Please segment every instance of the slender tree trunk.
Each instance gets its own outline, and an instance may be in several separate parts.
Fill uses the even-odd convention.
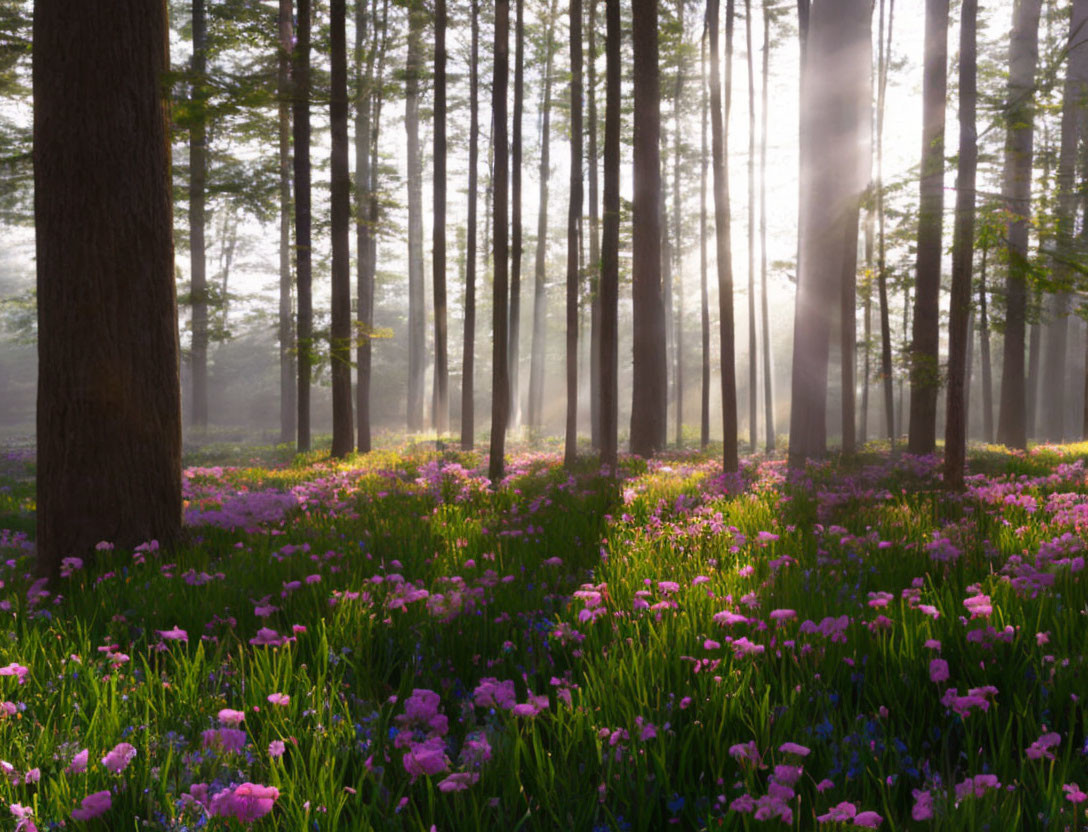
[[[599,451],[601,447],[600,387],[601,383],[600,346],[601,330],[599,212],[596,90],[597,86],[596,66],[597,0],[588,0],[589,9],[587,78],[588,138],[588,166],[587,170],[589,205],[589,273],[591,310],[590,361],[591,446]]]
[[[723,112],[719,35],[719,14],[720,0],[708,0],[708,26],[711,62],[710,97],[716,242],[719,295],[719,314],[723,436],[723,470],[729,474],[738,470],[738,444],[733,299],[733,288],[728,167],[728,125],[731,71],[733,15],[733,0],[727,0],[726,25],[727,34],[726,103]]]
[[[290,66],[291,42],[293,38],[292,0],[279,0],[278,30],[279,34],[277,64],[279,181],[280,214],[279,239],[279,307],[278,332],[280,367],[280,443],[288,443],[294,438],[296,430],[296,389],[292,311],[291,230],[291,157]]]
[[[755,200],[756,122],[755,107],[755,91],[751,0],[745,0],[745,24],[748,90],[748,148],[747,171],[748,221],[747,234],[748,266],[748,305],[749,376],[748,380],[749,426],[749,445],[752,454],[758,450],[758,358],[756,325],[755,278],[756,251],[755,242],[756,219]]]
[[[434,69],[434,147],[433,216],[433,279],[435,334],[435,354],[433,408],[434,412],[433,420],[436,432],[439,437],[449,432],[447,323],[446,258],[446,52],[445,40],[447,16],[445,0],[434,0],[435,34]]]
[[[1040,355],[1042,340],[1041,324],[1036,319],[1030,327],[1026,379],[1026,434],[1029,439],[1034,439],[1036,435],[1035,427],[1039,385]],[[1033,292],[1034,300],[1033,307],[1038,307],[1041,300],[1039,292]]]
[[[508,363],[510,402],[507,413],[510,427],[517,427],[521,421],[520,368],[521,278],[523,255],[522,181],[523,145],[524,75],[524,0],[515,0],[515,53],[511,188],[511,254],[509,294]]]
[[[600,293],[601,315],[600,361],[601,385],[600,423],[601,461],[611,477],[617,476],[618,434],[618,269],[620,200],[619,193],[621,75],[621,37],[620,0],[605,0],[606,18],[606,101],[604,151],[603,215]]]
[[[842,452],[848,457],[856,452],[856,343],[857,251],[861,196],[860,192],[853,197],[847,212],[842,260],[843,269],[840,302],[840,374],[841,392]],[[867,170],[864,177],[869,178]]]
[[[192,380],[191,425],[198,430],[206,430],[208,423],[208,308],[205,241],[205,197],[207,166],[206,121],[207,30],[204,0],[192,0],[192,40],[193,44],[191,102],[193,112],[190,133],[190,185],[189,202],[192,328],[191,362]]]
[[[763,2],[763,36],[760,149],[760,220],[760,263],[764,396],[766,447],[768,453],[774,452],[776,445],[776,428],[770,335],[767,260],[766,172],[767,166],[767,146],[769,95],[769,59],[771,47],[770,32],[770,17],[768,13],[767,0]]]
[[[566,335],[566,367],[567,399],[564,462],[569,467],[575,463],[577,450],[578,369],[579,240],[578,236],[579,224],[582,214],[582,128],[582,17],[581,0],[571,0],[569,12],[570,38],[569,42],[571,75],[570,92],[571,121],[570,126],[570,189],[567,236]]]
[[[478,112],[479,0],[472,0],[471,9],[470,109],[468,207],[466,246],[466,275],[462,386],[461,425],[461,447],[469,451],[474,445],[474,367],[476,308],[475,304],[476,280],[476,250],[478,167],[478,141],[479,125]]]
[[[509,0],[495,0],[494,66],[493,70],[492,99],[494,149],[493,200],[493,321],[492,412],[489,457],[489,478],[496,489],[504,474],[505,437],[510,399],[510,391],[507,360],[508,354],[508,284],[509,261],[507,216],[509,152],[507,130],[507,104],[509,61]]]
[[[988,249],[984,245],[981,256],[979,290],[979,306],[980,324],[979,329],[982,384],[983,426],[984,441],[991,444],[994,440],[992,368],[991,360],[990,330],[988,317],[986,280]]]
[[[370,194],[370,172],[369,167],[371,88],[373,76],[374,49],[366,56],[366,34],[367,8],[364,0],[355,0],[355,59],[357,82],[355,105],[355,146],[356,180],[355,184],[357,263],[357,310],[358,324],[356,359],[358,374],[356,389],[357,447],[360,454],[371,450],[370,400],[371,342],[373,323],[373,276],[368,267],[371,230],[368,214]]]
[[[1034,131],[1034,79],[1038,53],[1038,28],[1041,0],[1017,0],[1014,9],[1014,19],[1010,37],[1006,148],[1003,193],[1006,209],[1010,218],[1007,225],[1007,252],[1009,265],[1006,286],[1006,308],[1001,391],[997,438],[999,442],[1013,448],[1025,449],[1027,444],[1025,356],[1028,256],[1028,224],[1030,220],[1031,180]]]
[[[948,384],[946,402],[944,480],[946,487],[957,491],[962,490],[966,457],[968,370],[967,358],[969,342],[968,320],[970,312],[975,214],[975,192],[977,159],[976,120],[976,34],[977,0],[964,0],[961,13],[959,59],[959,148],[956,187],[956,214],[953,238],[953,258],[949,334]]]
[[[1063,95],[1059,156],[1057,174],[1056,256],[1052,258],[1053,275],[1060,290],[1049,297],[1048,307],[1050,322],[1047,333],[1042,379],[1047,405],[1043,412],[1043,438],[1060,442],[1064,437],[1066,355],[1068,348],[1070,293],[1074,275],[1070,264],[1074,256],[1074,239],[1077,192],[1075,177],[1077,148],[1086,133],[1088,86],[1088,1],[1076,0],[1073,4],[1068,45],[1068,66]]]
[[[543,97],[541,111],[541,154],[539,172],[539,202],[534,277],[533,322],[531,341],[528,421],[531,430],[539,432],[543,427],[544,355],[546,336],[546,267],[547,235],[550,165],[550,126],[553,58],[557,12],[557,0],[551,0],[546,41],[546,55]]]
[[[913,454],[929,454],[935,450],[937,405],[940,377],[938,353],[939,339],[939,300],[942,247],[944,164],[945,103],[947,88],[947,40],[949,0],[926,0],[923,94],[923,133],[916,270],[911,357],[911,397],[908,448]]]
[[[709,104],[707,61],[707,39],[704,35],[701,44],[701,93],[700,208],[700,270],[701,368],[700,446],[705,449],[709,443],[710,379],[710,329],[708,287],[708,236],[707,232],[708,216],[707,201],[709,158],[707,134],[708,130]]]
[[[407,60],[405,76],[408,208],[408,298],[409,302],[408,323],[408,381],[406,422],[409,433],[421,432],[424,427],[424,403],[426,354],[425,335],[425,297],[423,251],[422,165],[419,129],[420,89],[423,70],[423,51],[422,40],[426,14],[420,0],[411,0],[408,7],[409,23]]]
[[[888,69],[891,58],[892,36],[894,17],[894,0],[889,0],[887,33],[885,37],[884,28],[885,0],[879,0],[879,19],[876,126],[876,162],[875,195],[878,229],[878,252],[877,273],[881,337],[881,377],[883,384],[886,431],[893,450],[896,440],[890,314],[886,261],[886,243],[883,176],[883,133]]]
[[[682,146],[681,141],[682,120],[681,111],[685,77],[684,53],[682,49],[678,63],[673,102],[674,139],[673,156],[673,220],[675,232],[675,242],[672,248],[674,261],[673,272],[675,284],[674,361],[675,424],[676,428],[675,440],[678,448],[682,446],[683,436],[684,360],[684,309],[683,264],[683,215],[681,197]],[[684,20],[684,3],[679,3],[678,8],[678,24],[683,46]],[[666,310],[666,315],[674,315],[673,309],[670,305]]]
[[[298,0],[297,31],[292,70],[294,90],[293,114],[295,210],[298,303],[297,307],[298,383],[297,406],[298,450],[304,453],[311,448],[310,395],[313,355],[312,303],[311,195],[310,128],[310,54],[311,0]]]
[[[330,119],[331,135],[331,239],[332,244],[330,353],[331,367],[333,432],[332,457],[341,458],[351,453],[354,443],[351,378],[350,213],[350,178],[348,158],[348,113],[346,23],[346,0],[330,0],[330,47],[331,69]]]
[[[34,4],[33,55],[34,214],[36,238],[38,364],[36,514],[36,570],[40,576],[57,578],[63,557],[77,556],[91,562],[98,542],[105,540],[127,549],[152,539],[169,548],[181,533],[181,412],[170,167],[170,133],[162,80],[170,68],[166,3],[126,0],[110,4],[108,15],[99,4],[73,4],[64,0],[39,0]]]

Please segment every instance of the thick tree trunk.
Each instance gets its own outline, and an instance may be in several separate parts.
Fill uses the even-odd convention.
[[[888,71],[891,58],[892,35],[894,18],[894,0],[889,0],[887,35],[884,34],[885,0],[879,0],[879,19],[876,126],[876,162],[875,195],[878,229],[877,274],[881,337],[881,375],[884,398],[884,408],[886,431],[890,443],[893,449],[896,440],[890,315],[890,306],[886,262],[886,242],[883,177],[883,131]]]
[[[726,103],[723,112],[719,35],[719,14],[720,0],[708,0],[708,29],[710,40],[711,71],[710,80],[710,106],[712,129],[712,153],[718,286],[719,290],[720,368],[722,391],[723,457],[723,471],[730,473],[738,470],[738,444],[733,299],[733,286],[728,168],[728,125],[732,46],[733,0],[727,0],[727,36]]]
[[[508,367],[508,282],[509,260],[508,233],[508,166],[507,104],[509,61],[509,0],[495,0],[495,19],[492,103],[494,147],[493,202],[493,341],[492,392],[489,461],[489,477],[494,487],[498,487],[504,473],[505,438],[510,398]]]
[[[331,0],[329,9],[331,74],[330,111],[331,143],[331,242],[332,246],[330,356],[331,365],[333,429],[332,456],[338,458],[346,457],[354,447],[354,431],[352,404],[351,361],[350,222],[351,187],[348,158],[348,116],[346,18],[346,0]]]
[[[300,452],[309,451],[311,446],[310,393],[313,359],[311,213],[310,106],[310,66],[311,0],[298,0],[297,31],[292,68],[294,93],[293,110],[295,215],[297,262],[297,342],[298,356],[297,427],[298,431],[297,446]]]
[[[435,342],[434,351],[433,421],[436,434],[440,437],[449,432],[446,259],[446,144],[446,48],[445,43],[447,16],[445,0],[434,0],[435,34],[434,65],[434,134],[433,227],[432,246]]]
[[[745,0],[745,22],[748,92],[748,144],[747,177],[748,214],[747,233],[748,269],[748,306],[749,376],[748,380],[749,426],[749,445],[751,453],[756,453],[758,444],[758,358],[756,325],[755,276],[756,251],[755,242],[756,217],[755,202],[756,125],[755,106],[755,91],[751,0]]]
[[[977,0],[964,0],[961,14],[959,56],[959,146],[956,188],[956,213],[953,240],[953,255],[949,335],[948,385],[946,403],[944,481],[949,490],[962,491],[966,457],[969,331],[968,325],[971,303],[971,287],[975,216],[975,193],[977,160],[976,117],[976,32]]]
[[[600,359],[600,416],[601,462],[612,477],[617,476],[618,435],[618,292],[620,127],[621,81],[621,37],[620,0],[605,0],[606,18],[606,101],[604,151],[603,215],[600,292],[601,316]]]
[[[597,54],[596,39],[597,19],[596,14],[597,0],[588,0],[588,50],[587,71],[588,163],[587,171],[589,206],[589,286],[591,307],[590,372],[591,443],[594,449],[601,450],[600,403],[601,367],[600,363],[601,311],[600,288],[600,254],[597,124],[596,90],[597,86],[596,64]]]
[[[204,0],[192,0],[192,38],[193,46],[191,91],[192,123],[190,129],[190,191],[189,196],[192,329],[191,362],[192,395],[190,421],[194,429],[205,430],[208,424],[208,307],[205,240],[205,197],[207,168],[206,119],[207,30]]]
[[[72,4],[66,0],[36,0],[33,25],[34,169],[38,329],[36,532],[37,572],[55,579],[64,557],[93,558],[97,542],[108,541],[126,549],[154,539],[168,548],[181,532],[181,414],[170,167],[170,137],[162,80],[169,68],[166,2],[118,0],[105,15],[99,4]]]
[[[701,90],[700,209],[700,310],[701,332],[701,393],[700,416],[700,446],[705,449],[709,443],[710,379],[710,329],[708,287],[708,237],[707,230],[708,216],[707,201],[709,158],[707,133],[708,129],[709,103],[706,36],[701,42]]]
[[[419,129],[420,89],[423,70],[423,48],[422,41],[426,13],[420,0],[412,0],[408,7],[409,21],[408,45],[405,86],[407,149],[408,227],[408,297],[409,301],[408,324],[408,378],[406,424],[409,433],[421,432],[424,427],[424,406],[426,351],[425,338],[425,300],[423,244],[422,165]]]
[[[290,60],[291,42],[293,38],[292,0],[279,0],[277,78],[278,106],[279,197],[280,203],[279,246],[279,307],[278,328],[280,379],[280,443],[292,442],[296,431],[296,410],[295,351],[292,315],[291,225],[291,159]]]
[[[571,75],[570,92],[571,121],[570,126],[570,190],[567,231],[566,337],[566,369],[567,397],[564,459],[566,466],[572,466],[577,458],[578,360],[579,242],[578,232],[582,211],[582,62],[582,17],[581,0],[571,0],[569,12],[570,38],[569,42]]]
[[[916,271],[911,358],[911,398],[908,449],[913,454],[929,454],[935,450],[937,402],[940,380],[938,352],[939,338],[939,300],[942,250],[945,106],[947,86],[947,40],[949,0],[926,0],[923,93],[923,132]]]
[[[763,2],[763,38],[760,149],[760,220],[760,267],[764,397],[766,449],[769,454],[776,448],[776,428],[770,335],[767,260],[766,178],[769,92],[769,59],[771,47],[770,32],[770,17],[768,13],[767,0]]]
[[[508,364],[510,403],[507,411],[509,427],[520,426],[522,416],[520,386],[521,275],[523,257],[523,193],[522,184],[524,85],[524,0],[515,0],[515,50],[511,188],[511,244],[510,283],[509,287]]]
[[[1025,360],[1025,341],[1027,302],[1028,246],[1034,130],[1034,79],[1038,53],[1038,28],[1041,0],[1016,0],[1010,38],[1008,98],[1006,117],[1007,125],[1003,195],[1009,218],[1006,235],[1007,239],[1008,273],[1006,285],[1006,308],[1001,391],[997,438],[999,442],[1013,448],[1025,449],[1027,444],[1027,426]]]
[[[539,196],[534,278],[533,317],[531,340],[528,420],[530,429],[539,433],[543,427],[544,355],[546,336],[546,260],[548,227],[548,212],[550,165],[550,131],[553,58],[557,12],[557,0],[552,0],[549,14],[546,41],[546,54],[543,97],[541,111],[541,154],[539,172]]]
[[[471,11],[470,104],[468,205],[466,248],[466,264],[465,311],[463,342],[462,396],[461,411],[461,447],[468,451],[474,447],[474,367],[476,311],[475,297],[476,289],[476,250],[478,167],[478,141],[479,125],[478,112],[479,0],[472,0]]]

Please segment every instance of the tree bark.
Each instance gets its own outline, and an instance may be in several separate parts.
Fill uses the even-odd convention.
[[[521,421],[520,368],[521,278],[523,255],[523,194],[522,184],[524,85],[524,0],[515,0],[515,49],[513,121],[512,135],[511,208],[511,253],[509,293],[508,362],[510,401],[507,411],[509,427],[517,427]]]
[[[945,104],[947,89],[947,40],[949,0],[926,0],[923,90],[923,135],[920,186],[920,195],[911,357],[911,388],[908,450],[915,454],[927,454],[935,451],[937,403],[940,380],[938,351],[939,341],[939,304],[943,217]]]
[[[192,426],[199,430],[206,430],[208,423],[208,307],[205,240],[205,200],[207,165],[206,129],[207,69],[207,32],[204,0],[192,0],[192,40],[193,44],[191,93],[192,121],[190,129],[190,186],[189,201],[192,327],[191,364],[192,399],[190,417]]]
[[[449,432],[446,259],[446,189],[447,146],[446,131],[446,31],[447,21],[446,0],[434,0],[435,37],[434,62],[434,136],[433,225],[432,246],[435,339],[434,356],[433,421],[436,433],[440,437]]]
[[[700,273],[701,369],[700,446],[705,449],[709,443],[710,367],[710,328],[708,290],[707,191],[709,160],[707,133],[709,113],[709,104],[706,36],[701,42],[701,98],[700,215]]]
[[[596,39],[597,19],[596,14],[597,0],[588,0],[588,47],[586,100],[588,112],[588,166],[587,170],[589,209],[589,285],[591,308],[590,363],[590,385],[591,437],[592,447],[599,451],[601,447],[600,396],[601,374],[600,356],[601,320],[600,279],[600,247],[598,175],[597,118],[596,89],[597,85],[596,64],[597,54]]]
[[[162,81],[169,69],[167,3],[127,0],[110,4],[108,15],[100,4],[72,4],[63,0],[38,0],[34,5],[32,76],[33,80],[34,190],[38,316],[38,361],[36,513],[36,568],[39,575],[57,578],[62,559],[74,555],[91,561],[97,542],[108,541],[126,549],[153,539],[168,548],[181,532],[181,414],[168,117]]]
[[[1006,231],[1008,264],[1001,392],[997,441],[1012,448],[1025,449],[1027,444],[1025,356],[1025,340],[1027,301],[1028,245],[1034,129],[1034,79],[1038,53],[1038,28],[1041,0],[1016,0],[1010,38],[1008,99],[1006,111],[1006,139],[1003,195],[1009,218]]]
[[[605,0],[606,18],[606,99],[604,153],[603,223],[602,234],[600,295],[601,313],[600,362],[601,383],[600,392],[600,410],[601,464],[613,478],[617,475],[618,437],[618,292],[620,127],[621,79],[621,37],[620,0]]]
[[[357,449],[361,454],[371,451],[370,396],[371,358],[371,340],[373,325],[373,274],[369,268],[369,252],[372,230],[369,223],[370,177],[369,160],[371,95],[375,50],[366,51],[366,4],[364,0],[355,0],[355,60],[357,80],[355,103],[355,158],[356,162],[355,209],[357,253],[357,336],[356,358],[357,370],[356,403]]]
[[[748,265],[748,306],[749,354],[748,402],[749,406],[749,445],[751,453],[756,453],[758,444],[758,357],[756,323],[755,278],[756,249],[755,242],[756,217],[755,200],[756,125],[755,106],[755,92],[751,0],[745,0],[745,24],[748,90],[748,144],[747,177],[748,214],[747,233]]]
[[[983,431],[985,442],[990,443],[994,442],[992,369],[991,360],[990,330],[988,317],[986,280],[988,247],[983,246],[981,257],[979,291],[980,327],[980,355],[982,379]]]
[[[966,457],[969,331],[968,320],[970,314],[975,214],[975,193],[977,160],[976,113],[976,34],[977,0],[964,0],[961,13],[959,57],[959,147],[956,188],[956,214],[953,238],[953,254],[949,336],[948,385],[946,403],[944,481],[946,488],[955,491],[962,491]]]
[[[476,289],[476,250],[478,167],[478,135],[479,131],[478,104],[479,81],[478,76],[479,36],[479,0],[472,0],[471,7],[470,109],[469,151],[468,214],[467,218],[465,312],[463,342],[462,398],[461,411],[461,447],[470,451],[474,446],[474,367],[476,311],[475,297]]]
[[[673,264],[673,279],[675,283],[675,314],[671,305],[666,308],[666,315],[673,315],[674,351],[675,441],[678,449],[683,444],[684,356],[684,309],[683,264],[683,213],[681,199],[682,161],[681,125],[682,121],[681,111],[685,78],[684,21],[684,3],[679,3],[678,8],[678,26],[681,37],[673,104],[674,133],[673,138],[673,222],[676,240],[672,246]],[[667,236],[667,226],[663,233]]]
[[[331,313],[330,348],[333,432],[331,453],[334,458],[343,458],[352,451],[354,444],[354,429],[352,405],[351,364],[350,219],[351,188],[348,157],[348,116],[346,18],[346,0],[330,0],[330,62],[331,194]]]
[[[310,392],[313,357],[312,304],[311,197],[310,124],[310,68],[311,0],[298,0],[297,30],[292,70],[294,91],[293,112],[295,209],[297,275],[297,335],[298,357],[297,427],[298,431],[297,447],[300,452],[309,451],[311,445]]]
[[[764,397],[766,449],[769,454],[776,448],[776,428],[769,317],[767,254],[766,179],[769,94],[769,62],[771,46],[770,33],[770,17],[768,13],[767,0],[763,2],[763,38],[760,149],[760,217],[759,221],[760,239],[761,320],[762,326]]]
[[[278,332],[280,367],[280,443],[288,443],[294,438],[296,430],[296,411],[295,350],[292,313],[291,228],[291,157],[290,66],[291,42],[293,38],[292,0],[279,0],[277,75],[280,224],[279,229],[279,287]]]
[[[564,462],[569,467],[575,463],[577,451],[578,371],[578,309],[580,272],[579,265],[579,225],[582,214],[582,63],[582,17],[581,0],[571,0],[569,12],[570,33],[569,37],[571,74],[570,93],[571,120],[570,125],[570,190],[567,231],[566,337],[566,370],[567,396]]]
[[[405,90],[407,149],[408,225],[408,295],[409,301],[408,324],[408,381],[406,422],[408,433],[419,433],[424,427],[424,402],[426,351],[425,338],[425,300],[423,244],[422,167],[419,129],[420,89],[423,70],[423,51],[422,40],[426,13],[420,0],[411,0],[408,7],[409,23],[407,60],[405,76]]]
[[[885,0],[879,0],[879,19],[876,126],[876,162],[875,195],[878,229],[877,274],[881,337],[881,375],[884,397],[884,407],[886,430],[890,445],[894,449],[896,439],[890,313],[886,260],[886,240],[883,175],[883,131],[888,71],[891,58],[892,36],[894,17],[894,0],[889,0],[887,35],[884,34]]]
[[[493,202],[493,323],[492,410],[489,457],[489,477],[494,487],[498,487],[504,473],[505,438],[510,400],[510,390],[507,361],[508,349],[508,283],[509,257],[507,217],[509,152],[507,129],[507,102],[509,63],[509,0],[495,0],[495,20],[492,101],[494,147]]]

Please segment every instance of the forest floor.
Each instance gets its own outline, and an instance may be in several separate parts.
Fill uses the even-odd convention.
[[[341,464],[265,449],[202,450],[184,477],[186,541],[171,551],[150,543],[131,553],[102,544],[94,565],[72,559],[57,587],[32,583],[33,454],[8,450],[0,458],[0,799],[21,828],[129,829],[440,830],[750,829],[755,820],[792,828],[1078,829],[1086,823],[1088,779],[1088,572],[1088,445],[1038,448],[1027,454],[976,449],[966,495],[952,498],[941,490],[938,459],[870,453],[846,466],[827,461],[791,478],[781,459],[750,458],[739,475],[722,476],[720,461],[692,452],[646,462],[627,458],[620,483],[605,481],[591,465],[569,473],[552,452],[516,453],[499,488],[489,487],[482,455],[388,448]]]

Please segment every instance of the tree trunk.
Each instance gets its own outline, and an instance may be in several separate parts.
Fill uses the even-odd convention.
[[[915,454],[927,454],[935,451],[937,402],[940,380],[938,351],[939,341],[939,301],[942,249],[945,105],[947,87],[947,40],[949,0],[926,0],[923,93],[923,133],[916,270],[911,357],[911,396],[908,450]]]
[[[756,120],[755,111],[755,92],[751,0],[745,0],[745,23],[748,90],[748,144],[747,177],[748,214],[747,233],[748,269],[748,297],[749,363],[748,393],[749,413],[749,440],[750,452],[755,454],[758,444],[758,365],[756,324],[755,279],[756,248],[755,243],[756,216],[755,203]]]
[[[1036,320],[1031,325],[1029,337],[1028,360],[1025,382],[1027,386],[1025,408],[1026,406],[1026,436],[1031,439],[1035,438],[1036,409],[1038,401],[1040,358],[1040,352],[1042,341],[1041,324]],[[1034,293],[1036,301],[1041,300],[1038,293]],[[1038,306],[1037,302],[1032,306]]]
[[[208,423],[208,307],[205,241],[205,196],[207,165],[206,122],[207,31],[204,0],[192,0],[192,40],[193,44],[191,93],[192,121],[190,129],[190,183],[189,204],[192,326],[191,365],[192,397],[190,417],[192,426],[199,430],[206,430]]]
[[[701,344],[701,394],[700,417],[700,447],[705,449],[709,443],[710,367],[710,327],[708,290],[707,189],[709,159],[707,135],[709,114],[709,104],[706,37],[701,42],[701,93],[700,208],[700,296]]]
[[[280,443],[288,443],[294,438],[296,430],[296,394],[293,327],[292,316],[291,225],[291,124],[290,101],[290,54],[293,35],[292,0],[279,0],[278,30],[279,34],[277,64],[279,182],[280,217],[279,237],[279,303],[278,332],[280,367]]]
[[[632,229],[633,373],[637,383],[633,389],[630,430],[630,451],[647,458],[664,447],[666,435],[667,384],[666,334],[661,267],[662,229],[661,225],[660,100],[657,31],[657,0],[633,0],[634,106],[634,183]]]
[[[600,414],[601,462],[612,477],[617,476],[618,435],[618,268],[620,199],[619,193],[621,74],[621,37],[620,0],[605,0],[606,18],[606,99],[604,153],[603,223],[602,234],[600,294],[601,313],[600,362]]]
[[[298,450],[304,453],[311,448],[310,393],[313,360],[312,299],[310,116],[310,66],[311,0],[298,0],[297,30],[292,71],[294,90],[293,113],[295,212],[297,263],[297,314],[298,382],[297,405]]]
[[[587,79],[586,95],[588,112],[588,167],[587,171],[589,206],[589,284],[591,308],[590,371],[591,442],[593,448],[599,451],[601,447],[600,404],[601,367],[600,363],[601,313],[600,288],[600,250],[598,172],[596,81],[596,61],[597,57],[596,38],[597,20],[596,16],[597,0],[588,0],[589,9]]]
[[[891,58],[892,35],[894,18],[894,0],[888,0],[888,24],[886,38],[884,32],[885,0],[879,0],[879,19],[876,126],[876,163],[875,194],[878,229],[878,251],[877,274],[880,315],[881,343],[881,376],[883,387],[886,430],[890,445],[894,449],[896,435],[895,421],[890,312],[886,260],[886,243],[883,174],[883,131],[888,71]]]
[[[1027,443],[1025,357],[1025,338],[1027,302],[1028,244],[1034,128],[1034,79],[1038,53],[1038,28],[1041,0],[1017,0],[1014,7],[1014,19],[1010,37],[1008,99],[1006,118],[1007,125],[1003,195],[1009,218],[1006,231],[1008,264],[1001,392],[997,441],[1012,448],[1025,449]]]
[[[570,61],[571,73],[570,96],[571,117],[570,128],[570,191],[567,232],[566,338],[566,368],[567,398],[564,461],[568,468],[575,463],[577,450],[578,366],[579,244],[578,236],[579,224],[582,214],[582,71],[582,17],[581,0],[571,0],[569,12],[570,32]]]
[[[806,459],[826,453],[827,388],[832,318],[836,305],[841,309],[848,243],[852,238],[856,254],[857,204],[865,184],[863,166],[858,164],[860,121],[869,56],[869,3],[864,0],[844,0],[838,4],[816,3],[810,16],[803,81],[802,130],[807,139],[802,151],[801,179],[803,195],[801,260],[798,283],[794,334],[789,458],[791,468],[802,468]],[[842,83],[827,84],[828,77],[842,79]]]
[[[478,112],[479,0],[472,0],[471,9],[470,109],[469,151],[468,214],[467,218],[465,311],[463,343],[462,399],[461,408],[461,447],[470,451],[474,445],[474,366],[476,310],[475,302],[476,260],[478,135],[479,131]]]
[[[956,188],[956,213],[953,240],[953,256],[949,335],[948,384],[946,402],[944,475],[945,486],[950,490],[962,491],[966,455],[969,333],[968,320],[970,312],[975,214],[975,194],[977,161],[976,118],[976,32],[977,0],[964,0],[961,13],[959,59],[959,146]]]
[[[356,361],[358,372],[356,391],[357,447],[360,454],[371,451],[370,397],[371,353],[371,340],[373,325],[373,274],[368,267],[371,229],[368,219],[368,207],[371,196],[369,160],[371,91],[373,80],[374,49],[366,56],[366,5],[364,0],[355,0],[355,59],[357,82],[355,105],[355,142],[356,180],[355,184],[357,261],[357,342]]]
[[[539,202],[534,277],[533,320],[531,343],[528,419],[531,430],[539,432],[543,426],[544,356],[546,337],[546,267],[547,235],[550,164],[550,129],[552,78],[555,24],[557,16],[557,0],[552,0],[547,24],[546,49],[543,98],[541,112],[541,154],[539,172]]]
[[[711,59],[710,98],[717,268],[719,292],[719,314],[723,436],[723,470],[729,474],[738,470],[735,352],[733,306],[733,287],[728,169],[728,125],[732,46],[733,0],[727,0],[727,36],[726,103],[723,113],[719,34],[719,14],[720,0],[708,0],[708,26]]]
[[[523,256],[522,179],[523,149],[524,72],[524,0],[515,0],[515,53],[511,188],[511,255],[509,292],[508,365],[510,401],[507,411],[509,427],[517,427],[521,421],[520,374],[521,274]]]
[[[763,2],[763,44],[761,101],[760,164],[760,264],[764,394],[766,450],[769,454],[776,448],[776,428],[769,317],[767,258],[766,178],[767,158],[767,119],[769,103],[769,59],[771,47],[770,32],[770,17],[768,13],[767,0]]]
[[[507,361],[508,353],[508,280],[509,260],[507,215],[509,150],[507,132],[507,104],[509,61],[509,0],[495,0],[495,20],[492,101],[494,147],[493,202],[493,325],[492,410],[489,457],[489,477],[494,487],[498,487],[504,473],[505,438],[510,400],[510,390]]]
[[[994,442],[992,375],[989,322],[988,318],[986,278],[988,249],[985,245],[982,250],[980,269],[979,296],[980,322],[979,330],[980,340],[980,354],[982,381],[983,431],[985,442],[990,443]]]
[[[1088,82],[1088,1],[1076,0],[1073,4],[1068,49],[1068,67],[1063,93],[1059,159],[1057,173],[1056,256],[1052,258],[1053,276],[1060,290],[1049,297],[1048,307],[1050,322],[1048,326],[1042,377],[1042,389],[1045,393],[1047,403],[1042,422],[1043,439],[1060,442],[1064,437],[1066,355],[1068,348],[1068,319],[1073,279],[1074,238],[1077,192],[1075,177],[1077,149],[1086,131]]]
[[[36,568],[39,575],[57,578],[63,557],[93,558],[97,542],[108,541],[126,549],[153,539],[168,548],[181,532],[181,414],[168,117],[161,81],[170,68],[166,3],[129,0],[112,4],[107,15],[99,4],[72,4],[63,0],[36,0],[33,27],[34,212],[36,239],[38,358],[36,517]]]
[[[673,277],[675,282],[674,353],[675,435],[676,447],[681,448],[683,440],[684,355],[684,313],[683,262],[683,214],[681,196],[682,146],[681,142],[682,118],[681,112],[685,75],[684,61],[686,52],[681,48],[677,68],[677,74],[673,102],[674,133],[673,138],[673,221],[675,232],[675,242],[671,248],[674,260]],[[678,26],[683,48],[684,18],[684,3],[679,3],[678,8]],[[670,306],[666,308],[666,315],[674,315],[674,309]],[[667,236],[667,226],[663,233]]]
[[[408,214],[408,298],[409,302],[408,323],[408,381],[406,421],[408,433],[417,433],[424,429],[424,405],[426,350],[425,339],[425,298],[423,250],[422,166],[419,129],[420,89],[423,70],[423,51],[422,40],[426,13],[420,0],[411,0],[408,7],[409,23],[407,60],[405,76],[405,95],[406,107]]]
[[[330,356],[331,368],[333,432],[331,453],[334,458],[346,457],[354,447],[354,430],[352,406],[351,363],[350,217],[351,189],[348,156],[348,117],[346,19],[346,0],[331,0],[329,7],[331,82],[330,101],[331,154],[331,242],[332,246]]]
[[[434,139],[433,224],[432,246],[435,341],[434,352],[433,421],[436,433],[440,437],[449,432],[446,260],[446,49],[445,43],[447,16],[445,0],[435,0],[434,7],[435,33],[434,68]]]

